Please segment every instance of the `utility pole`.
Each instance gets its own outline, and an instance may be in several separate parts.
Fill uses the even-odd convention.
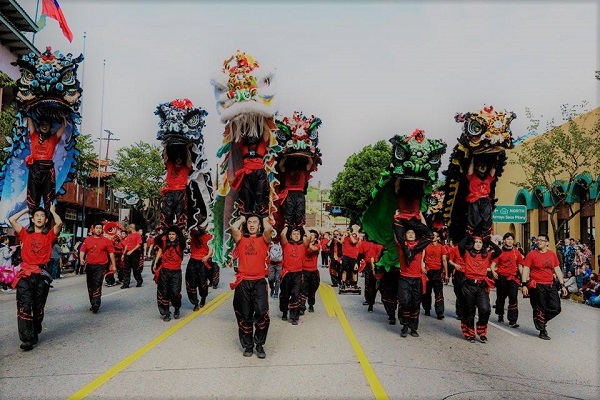
[[[106,155],[106,159],[105,157],[106,162],[105,171],[107,171],[108,165],[108,161],[109,151],[110,141],[119,141],[120,139],[110,137],[115,134],[109,130],[104,130],[108,135],[108,137],[106,138],[101,138],[101,140],[106,140],[107,142]]]
[[[323,223],[323,202],[321,186],[321,181],[318,181],[319,197],[319,210],[320,214],[319,225],[322,231]]]
[[[100,163],[102,152],[102,140],[103,124],[104,104],[105,82],[105,77],[106,61],[104,58],[103,63],[103,70],[102,87],[101,108],[100,129],[100,133],[98,142],[99,142],[98,160],[98,164],[97,195],[97,199],[96,203],[97,207],[100,207]]]

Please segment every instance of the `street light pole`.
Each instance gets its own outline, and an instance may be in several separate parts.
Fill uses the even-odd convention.
[[[100,207],[100,164],[102,152],[102,140],[103,124],[104,104],[105,82],[106,61],[104,58],[103,63],[103,68],[102,91],[101,105],[100,128],[99,142],[98,161],[98,168],[97,173],[98,171],[97,188],[97,196],[96,203],[97,207]]]
[[[109,135],[108,136],[107,138],[101,138],[101,140],[107,140],[106,158],[105,159],[106,163],[105,167],[105,171],[107,171],[108,165],[108,161],[109,151],[110,141],[119,141],[120,139],[110,137],[115,134],[109,130],[104,129],[106,130],[103,131],[105,132]]]

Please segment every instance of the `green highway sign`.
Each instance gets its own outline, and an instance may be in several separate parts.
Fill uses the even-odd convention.
[[[520,205],[497,205],[493,213],[492,218],[493,222],[498,223],[527,223],[527,211],[526,206]]]

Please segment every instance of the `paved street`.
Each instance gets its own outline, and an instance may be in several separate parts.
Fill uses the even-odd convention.
[[[27,354],[19,349],[14,294],[0,293],[0,398],[146,398],[358,398],[493,399],[600,399],[600,310],[568,301],[562,301],[562,313],[548,325],[551,341],[540,340],[534,328],[528,301],[520,300],[520,328],[514,329],[495,323],[496,317],[492,314],[487,343],[469,343],[461,338],[460,324],[454,317],[454,297],[451,286],[445,286],[446,320],[421,315],[419,338],[400,338],[400,325],[390,326],[378,296],[374,314],[367,313],[361,296],[339,295],[328,286],[329,279],[325,269],[320,269],[322,281],[314,314],[305,314],[297,327],[281,320],[277,302],[271,299],[271,324],[265,348],[267,359],[242,357],[228,282],[233,281],[232,270],[222,270],[220,288],[209,293],[206,307],[195,313],[183,292],[184,304],[181,320],[161,321],[156,305],[156,288],[148,269],[144,268],[144,287],[120,290],[118,286],[103,289],[102,308],[97,316],[90,313],[84,277],[71,275],[55,282],[48,299],[43,332],[35,349]]]

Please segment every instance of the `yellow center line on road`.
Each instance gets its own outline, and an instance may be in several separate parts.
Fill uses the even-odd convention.
[[[337,316],[347,336],[363,370],[368,383],[376,399],[381,400],[385,400],[390,399],[378,379],[368,359],[356,337],[345,315],[336,295],[334,290],[325,284],[320,284],[319,293],[320,294],[326,309],[332,309]]]
[[[333,308],[332,303],[329,299],[330,298],[332,294],[330,290],[326,290],[328,289],[327,284],[323,283],[320,283],[320,290],[318,290],[319,295],[320,295],[325,308],[326,312],[329,317],[335,317],[335,312]]]
[[[88,396],[142,356],[150,350],[173,334],[195,318],[202,314],[209,314],[230,297],[232,296],[233,292],[224,292],[217,295],[214,299],[207,303],[206,307],[198,312],[194,312],[173,326],[139,349],[125,358],[88,384],[72,395],[68,398],[69,400],[82,399]]]

